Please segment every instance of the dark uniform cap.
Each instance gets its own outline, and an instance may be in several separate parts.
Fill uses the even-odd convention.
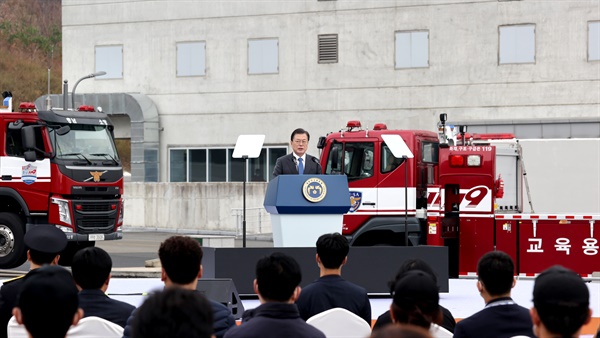
[[[533,291],[533,300],[534,306],[538,309],[548,305],[582,306],[586,307],[589,306],[589,300],[590,296],[588,288],[583,280],[578,274],[573,271],[558,265],[556,265],[544,271],[536,278]]]
[[[53,254],[59,254],[67,247],[67,238],[63,231],[51,225],[37,225],[30,229],[24,236],[24,243],[28,248],[39,252]]]
[[[432,276],[420,270],[410,270],[401,275],[395,285],[393,299],[394,303],[399,306],[410,306],[417,303],[422,303],[426,304],[433,309],[437,308],[439,303],[439,294],[438,287]]]

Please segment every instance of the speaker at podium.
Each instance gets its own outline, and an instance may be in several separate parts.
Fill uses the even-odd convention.
[[[239,296],[238,292],[232,279],[226,278],[218,278],[214,279],[206,278],[198,279],[198,283],[196,289],[209,299],[220,303],[227,307],[231,312],[235,319],[241,319],[244,309],[243,305]]]

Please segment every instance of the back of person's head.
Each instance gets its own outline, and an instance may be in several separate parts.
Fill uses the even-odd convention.
[[[483,285],[488,294],[492,296],[499,296],[510,292],[514,282],[514,265],[513,261],[509,255],[501,251],[493,251],[487,253],[481,257],[478,263],[477,271],[479,280]]]
[[[279,252],[275,252],[270,255],[263,258],[258,261],[256,267],[256,282],[258,286],[258,290],[262,298],[268,301],[281,302],[286,302],[292,297],[296,289],[299,285],[301,281],[301,271],[299,265],[296,260],[292,257]]]
[[[66,247],[68,242],[63,231],[53,226],[47,225],[37,225],[27,231],[24,237],[24,242],[29,251],[29,257],[33,263],[38,265],[51,264],[55,259]]]
[[[533,292],[533,304],[539,318],[547,330],[562,337],[572,337],[590,319],[589,300],[590,296],[588,288],[583,280],[578,274],[573,271],[557,265],[550,268],[542,272],[535,280]]]
[[[89,247],[79,250],[73,257],[71,267],[73,277],[77,285],[83,289],[100,289],[108,279],[112,268],[112,261],[110,255],[103,249],[96,247]]]
[[[70,273],[62,267],[56,266],[45,266],[31,271],[23,283],[17,302],[18,311],[20,311],[21,321],[29,333],[35,338],[64,338],[78,310],[78,291]]]
[[[404,261],[401,266],[394,279],[388,282],[388,286],[390,289],[390,294],[393,295],[396,283],[402,276],[405,273],[409,271],[416,270],[422,271],[430,275],[436,284],[438,283],[436,274],[430,266],[423,260],[419,258],[412,258]]]
[[[316,244],[317,253],[324,267],[328,269],[336,269],[340,267],[347,256],[349,251],[349,243],[346,237],[338,233],[333,233],[329,234],[325,234],[319,237]]]
[[[183,285],[190,283],[196,279],[199,273],[203,254],[202,249],[197,241],[187,236],[172,236],[161,243],[158,254],[162,267],[169,278],[174,283]]]
[[[211,305],[203,295],[196,291],[188,290],[180,288],[167,288],[162,291],[157,292],[151,295],[137,310],[132,323],[132,338],[162,338],[166,337],[175,338],[210,338],[213,333],[213,314]]]
[[[419,270],[411,270],[403,274],[396,283],[393,296],[393,302],[391,306],[391,314],[393,321],[397,323],[410,324],[429,329],[432,323],[440,324],[442,319],[442,314],[439,307],[439,298],[438,287],[431,275]]]
[[[370,338],[432,338],[432,337],[428,330],[418,326],[413,325],[397,324],[389,324],[384,327],[380,329],[373,331]]]

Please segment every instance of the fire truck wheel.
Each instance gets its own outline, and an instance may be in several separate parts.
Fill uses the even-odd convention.
[[[84,248],[96,246],[94,241],[90,241],[88,242],[69,242],[65,250],[61,254],[59,264],[63,266],[70,266],[72,262],[73,257],[76,252]]]
[[[6,269],[17,267],[23,264],[26,260],[26,253],[25,246],[23,242],[24,236],[23,222],[16,214],[5,212],[0,212],[0,267]]]

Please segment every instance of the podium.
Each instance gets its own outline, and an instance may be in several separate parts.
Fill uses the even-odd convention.
[[[347,179],[346,175],[280,175],[269,182],[263,206],[271,216],[273,232],[274,247],[314,247],[318,238],[323,234],[337,232],[342,233],[343,216],[350,208],[350,198]]]

